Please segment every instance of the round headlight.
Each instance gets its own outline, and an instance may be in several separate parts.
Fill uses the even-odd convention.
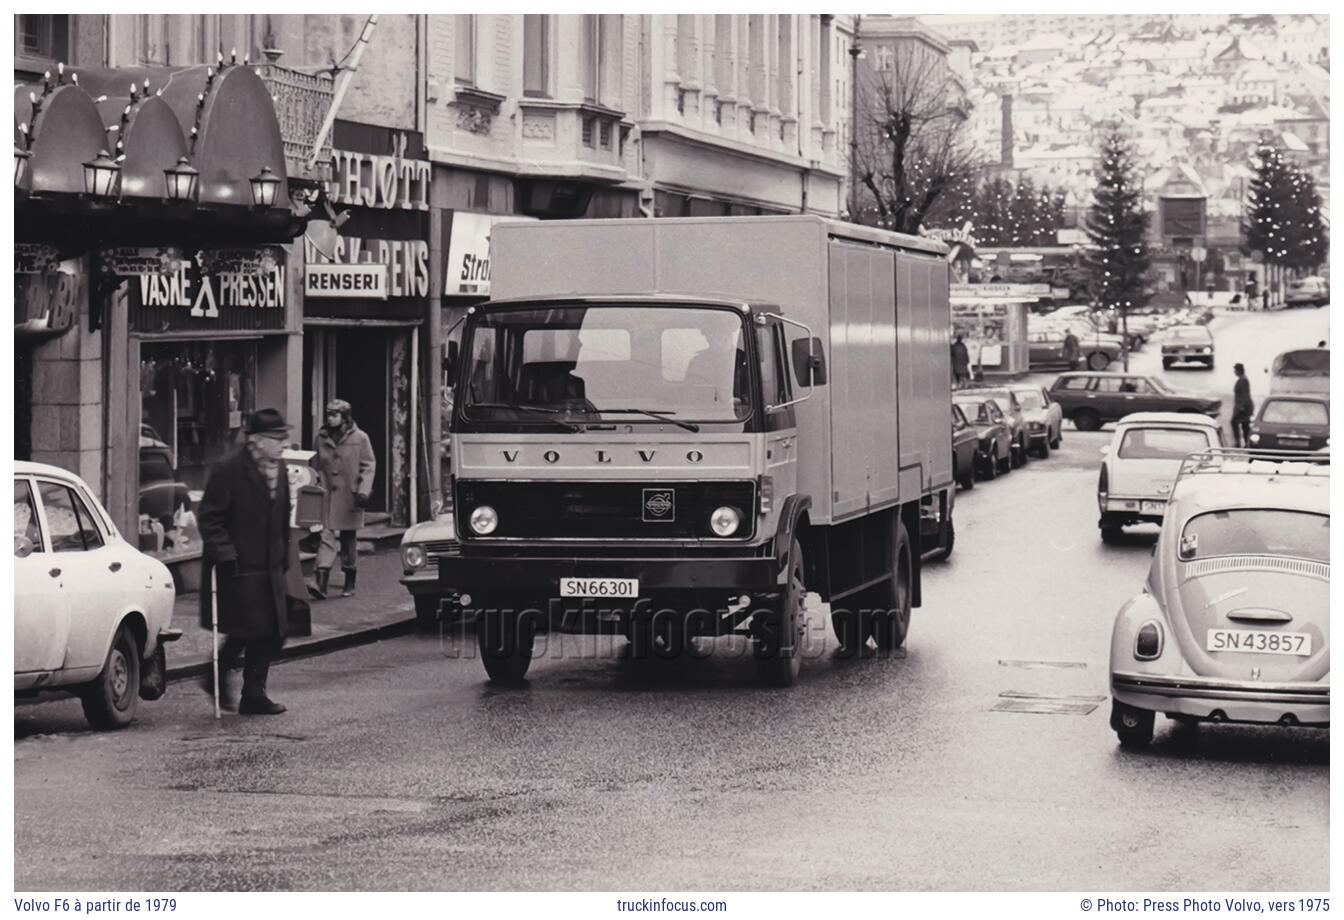
[[[487,505],[481,505],[473,510],[470,517],[470,526],[474,533],[484,536],[493,533],[498,525],[498,517],[495,509]]]
[[[710,522],[713,532],[720,537],[728,537],[736,532],[741,522],[741,516],[737,509],[728,506],[724,506],[715,510],[711,516]]]
[[[1252,444],[1258,444],[1261,439],[1261,435],[1258,433],[1252,433],[1249,439]]]
[[[406,569],[418,569],[424,566],[426,562],[426,555],[422,546],[411,544],[402,547],[403,564]]]

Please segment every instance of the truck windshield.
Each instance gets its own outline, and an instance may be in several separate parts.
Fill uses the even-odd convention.
[[[487,312],[475,319],[470,330],[462,400],[464,416],[474,420],[547,423],[539,412],[553,413],[549,421],[606,419],[639,424],[740,421],[751,415],[751,384],[742,315],[729,309],[711,307],[573,304]]]

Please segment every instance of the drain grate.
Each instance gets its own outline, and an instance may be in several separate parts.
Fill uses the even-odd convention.
[[[1087,666],[1085,662],[1055,661],[1041,660],[1011,660],[999,659],[997,663],[1001,666],[1029,669],[1085,669]]]

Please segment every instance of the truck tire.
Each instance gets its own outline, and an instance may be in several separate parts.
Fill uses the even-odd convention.
[[[491,682],[504,684],[521,682],[529,669],[533,654],[535,627],[530,620],[520,615],[521,607],[507,607],[503,609],[488,609],[480,612],[476,630],[479,650],[484,667]]]
[[[886,652],[894,651],[904,646],[908,633],[911,614],[913,569],[908,534],[903,522],[897,522],[891,574],[888,580],[871,591],[874,602],[870,622],[870,631],[879,651]]]
[[[787,687],[796,683],[800,672],[805,621],[803,606],[806,593],[804,560],[800,544],[796,534],[791,541],[788,559],[788,579],[779,597],[766,608],[766,622],[754,624],[754,653],[760,681],[768,686]]]

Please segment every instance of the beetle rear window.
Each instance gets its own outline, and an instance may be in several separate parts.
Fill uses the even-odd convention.
[[[1133,428],[1126,433],[1116,454],[1122,459],[1145,459],[1180,460],[1189,454],[1208,449],[1211,445],[1210,435],[1204,431],[1174,428]]]
[[[1180,543],[1182,560],[1187,562],[1221,556],[1240,555],[1264,555],[1283,556],[1329,563],[1330,517],[1326,515],[1281,509],[1239,509],[1199,514],[1186,523]]]

